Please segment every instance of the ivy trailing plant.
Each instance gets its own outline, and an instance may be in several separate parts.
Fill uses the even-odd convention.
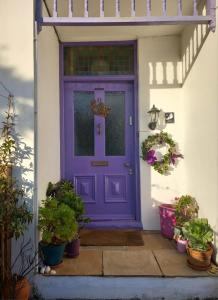
[[[183,158],[182,154],[178,152],[177,148],[176,143],[171,137],[168,133],[162,131],[162,132],[153,135],[149,135],[146,140],[144,140],[141,147],[142,153],[142,159],[148,163],[151,166],[159,173],[163,175],[169,174],[170,172],[176,164],[179,158]],[[167,147],[167,151],[166,154],[162,155],[160,159],[158,161],[157,154],[157,149],[164,148],[162,147]]]

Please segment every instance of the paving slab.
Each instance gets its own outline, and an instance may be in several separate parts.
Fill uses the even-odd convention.
[[[85,250],[85,251],[81,249],[80,254],[77,258],[64,258],[63,263],[60,267],[56,269],[57,275],[68,275],[77,276],[81,275],[87,276],[91,275],[93,276],[102,275],[102,251],[96,250]]]
[[[107,250],[103,252],[103,275],[106,276],[163,276],[154,257],[150,250],[144,250],[122,251]]]
[[[168,239],[163,237],[162,235],[157,233],[155,234],[150,234],[144,233],[143,235],[144,245],[146,248],[147,249],[151,250],[168,249],[172,249],[174,248],[171,240]]]
[[[187,264],[187,256],[186,254],[182,254],[177,251],[173,249],[161,249],[157,250],[154,250],[153,252],[164,275],[164,276],[171,277],[200,277],[209,276],[209,274],[205,271],[196,271],[190,268]]]

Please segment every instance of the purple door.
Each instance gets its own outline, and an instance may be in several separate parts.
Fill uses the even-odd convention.
[[[133,93],[133,83],[114,83],[65,83],[64,118],[64,130],[65,178],[73,180],[76,191],[84,200],[87,214],[93,221],[91,225],[102,227],[127,226],[136,219],[135,171],[134,166],[134,116]],[[109,114],[105,118],[94,113],[91,108],[91,104],[93,100],[97,100],[97,103],[101,102],[110,108]]]

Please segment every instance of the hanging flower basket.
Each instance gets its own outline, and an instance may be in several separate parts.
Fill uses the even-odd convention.
[[[178,152],[176,145],[176,142],[172,139],[168,133],[164,132],[161,132],[154,135],[150,135],[142,144],[141,148],[142,152],[142,159],[148,163],[151,166],[159,173],[163,175],[169,174],[173,169],[177,163],[179,158],[183,158],[182,154]],[[167,148],[166,154],[162,155],[161,156],[159,151],[156,150],[163,148]],[[158,157],[158,153],[160,156],[159,160]]]

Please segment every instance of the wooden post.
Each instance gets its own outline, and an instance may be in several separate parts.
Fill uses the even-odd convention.
[[[162,12],[163,16],[166,16],[167,14],[167,7],[166,0],[162,0]]]
[[[135,12],[136,8],[135,5],[135,3],[136,5],[135,0],[131,0],[131,17],[135,17],[136,11]]]
[[[182,16],[182,0],[178,0],[178,16]]]
[[[84,0],[84,17],[88,17],[88,0]]]
[[[197,4],[197,0],[193,0],[193,15],[196,16],[198,15]]]
[[[211,30],[211,31],[215,32],[216,26],[216,0],[207,0],[206,5],[206,10],[207,16],[211,16],[212,18],[212,19],[209,24],[209,26]]]
[[[69,18],[72,18],[73,16],[73,0],[67,0],[69,1],[68,8],[68,14]]]
[[[53,18],[58,17],[57,10],[57,0],[53,0],[53,17],[55,17]]]
[[[100,17],[104,17],[104,0],[100,0]]]
[[[120,17],[120,0],[115,0],[115,5],[116,17]]]
[[[146,14],[147,16],[151,16],[151,0],[146,0]]]

